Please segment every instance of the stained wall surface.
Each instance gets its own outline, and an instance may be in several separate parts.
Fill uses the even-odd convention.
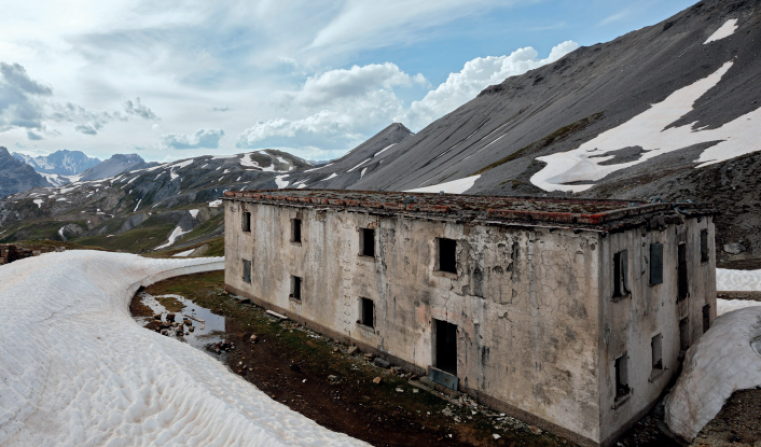
[[[598,265],[600,258],[599,233],[471,225],[313,207],[277,206],[241,200],[226,200],[226,284],[231,288],[331,330],[353,340],[421,368],[435,365],[435,319],[457,325],[457,374],[460,386],[474,394],[492,399],[541,419],[593,442],[600,442],[599,330]],[[438,272],[438,237],[457,240],[457,274]],[[360,256],[360,228],[375,228],[375,257]],[[361,297],[373,300],[375,307],[375,328],[359,324]],[[291,219],[302,219],[302,242],[291,242]],[[301,300],[291,299],[292,275],[303,279]],[[243,212],[251,212],[251,232],[242,232]],[[243,260],[251,261],[251,283],[244,282]]]
[[[699,218],[684,218],[682,224],[668,224],[654,220],[650,228],[641,227],[635,230],[612,234],[601,240],[600,265],[604,265],[608,272],[600,275],[600,302],[599,325],[602,335],[599,341],[600,399],[601,440],[613,439],[631,422],[637,419],[655,403],[680,370],[681,360],[680,321],[686,320],[686,342],[691,345],[704,333],[703,308],[708,305],[708,324],[716,318],[716,284],[715,229],[712,216]],[[630,293],[623,297],[614,298],[614,255],[623,250],[628,251],[628,272]],[[650,284],[650,246],[653,242],[663,244],[663,283]],[[616,399],[615,360],[626,353],[629,394]],[[684,244],[686,254],[688,295],[684,300],[678,300],[678,246]],[[653,368],[652,338],[659,335],[661,339],[663,369]],[[708,234],[708,259],[704,263],[701,256],[701,233],[704,229]]]

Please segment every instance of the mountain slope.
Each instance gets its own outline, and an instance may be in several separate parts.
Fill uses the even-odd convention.
[[[34,168],[37,172],[49,174],[68,175],[75,175],[95,166],[101,162],[98,158],[90,157],[80,151],[71,151],[64,149],[45,156],[40,156],[34,157],[29,155],[17,153],[12,154],[15,158],[28,164]]]
[[[669,200],[693,199],[711,203],[724,212],[717,220],[719,244],[744,241],[745,252],[738,255],[722,251],[719,258],[726,263],[752,259],[761,260],[761,239],[741,219],[759,215],[757,192],[726,179],[741,176],[755,185],[752,171],[731,171],[739,155],[754,167],[761,138],[761,44],[761,2],[705,0],[659,24],[631,32],[611,42],[580,48],[554,63],[486,88],[479,96],[398,145],[397,155],[379,170],[369,172],[350,189],[408,190],[422,187],[472,194],[539,194],[650,199],[654,194]],[[716,178],[719,184],[695,184],[692,176]],[[714,195],[702,194],[708,189],[717,191]],[[729,31],[715,35],[721,29]]]
[[[9,153],[5,147],[0,146],[0,197],[13,194],[33,188],[49,185],[47,181],[30,166],[16,159]]]
[[[127,171],[155,166],[158,163],[147,163],[137,154],[116,154],[108,159],[88,169],[81,173],[80,180],[89,181],[113,177]]]

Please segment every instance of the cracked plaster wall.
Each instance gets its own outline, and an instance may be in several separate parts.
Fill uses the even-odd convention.
[[[710,305],[710,322],[716,317],[715,230],[712,217],[686,218],[683,224],[666,224],[653,219],[650,230],[643,227],[611,235],[601,240],[600,265],[604,265],[608,272],[600,275],[600,300],[599,327],[603,330],[599,342],[601,379],[600,384],[601,440],[612,439],[658,400],[665,387],[671,382],[680,367],[680,345],[679,320],[688,317],[691,345],[703,334],[703,306]],[[613,255],[625,248],[628,252],[630,295],[621,299],[613,300]],[[616,400],[614,360],[624,353],[628,354],[628,374],[631,391],[627,397]],[[689,297],[678,303],[678,246],[681,242],[686,244]],[[650,243],[663,243],[663,284],[650,285]],[[663,371],[653,369],[651,341],[656,334],[662,334],[662,347]],[[708,229],[709,262],[701,262],[700,235],[702,229]]]
[[[226,205],[226,282],[236,288],[345,335],[421,367],[434,365],[433,319],[445,320],[458,326],[458,375],[461,386],[490,396],[592,440],[599,439],[598,330],[598,237],[597,233],[475,226],[311,208],[284,207],[229,200]],[[437,272],[437,237],[457,239],[457,275]],[[359,228],[376,228],[376,257],[359,256]],[[375,301],[375,329],[358,324],[360,296]],[[291,275],[303,277],[303,297],[300,302],[289,298]],[[302,244],[290,243],[290,219],[303,218]],[[241,206],[252,212],[252,233],[241,232]],[[242,259],[252,260],[252,284],[243,283]]]

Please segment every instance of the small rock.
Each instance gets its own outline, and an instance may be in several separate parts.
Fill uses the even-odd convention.
[[[250,342],[252,343],[256,343],[258,339],[258,336],[254,334],[250,338]]]
[[[502,437],[498,434],[493,434],[493,438],[496,440],[500,439]]]
[[[415,394],[419,393],[419,389],[415,388],[413,388],[412,393]]]
[[[185,326],[192,326],[192,324],[191,320],[187,319],[186,318],[183,322]]]
[[[373,381],[374,384],[378,384],[382,383],[383,379],[382,377],[376,377]]]
[[[334,382],[338,382],[339,380],[339,378],[337,376],[333,375],[329,375],[328,378],[329,381]]]
[[[172,322],[176,321],[175,320],[175,314],[173,313],[168,313],[166,317],[166,320]]]
[[[533,426],[529,426],[529,430],[532,431],[530,432],[536,435],[540,435],[542,432],[542,430],[537,427]]]
[[[396,392],[401,393],[405,392],[404,391],[402,388],[396,388]]]
[[[194,326],[190,326],[189,329],[189,330],[191,333],[194,332]]]
[[[399,374],[403,372],[401,367],[397,366],[395,366],[391,368],[392,370],[395,374]]]
[[[349,355],[352,355],[358,351],[358,348],[355,346],[350,346],[347,351]]]
[[[735,243],[729,243],[724,245],[724,251],[730,254],[732,254],[736,255],[742,253],[746,250],[742,243],[737,242],[733,242]]]
[[[446,407],[443,411],[442,409],[442,414],[445,416],[450,417],[454,415],[452,411],[449,407]]]
[[[363,356],[367,361],[372,362],[374,358],[374,355],[370,353],[364,353]]]
[[[156,320],[161,321],[162,317],[161,314],[157,314],[153,316],[153,319]]]
[[[333,350],[334,353],[336,353],[340,352],[340,348],[339,347],[335,347]]]
[[[390,365],[390,363],[383,359],[378,357],[373,360],[373,363],[378,366],[382,368],[388,368]]]

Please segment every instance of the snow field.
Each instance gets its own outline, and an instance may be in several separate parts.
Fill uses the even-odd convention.
[[[761,291],[761,270],[741,270],[717,269],[717,291]]]
[[[177,259],[151,259],[129,254],[86,251],[69,251],[25,259],[0,268],[0,305],[4,318],[0,333],[0,442],[4,447],[185,446],[358,446],[366,444],[327,430],[271,399],[253,386],[228,371],[222,363],[188,345],[141,328],[129,315],[128,304],[138,288],[173,276],[223,269],[224,258]]]
[[[619,126],[601,133],[593,139],[570,151],[536,158],[548,164],[530,178],[530,182],[546,191],[581,192],[592,188],[594,184],[570,185],[566,183],[601,180],[612,173],[629,168],[663,154],[706,142],[719,142],[702,152],[698,160],[699,168],[734,158],[758,150],[757,142],[761,137],[761,126],[752,124],[761,122],[761,107],[715,129],[693,129],[694,124],[675,127],[668,126],[693,110],[694,103],[720,82],[733,65],[733,61],[728,61],[718,70],[705,78],[674,92],[662,102],[652,105],[651,108]],[[640,147],[644,150],[639,159],[629,162],[607,165],[599,164],[613,159],[616,155],[605,155],[627,147]]]
[[[731,19],[726,22],[704,42],[704,45],[709,43],[723,39],[732,35],[736,30],[738,28],[737,23],[737,19]]]
[[[716,318],[712,326],[688,351],[683,363],[683,370],[675,386],[666,398],[666,421],[671,431],[690,441],[711,420],[717,415],[726,401],[734,391],[761,386],[761,354],[751,347],[753,342],[761,337],[761,307],[757,306],[727,313]]]
[[[405,191],[406,192],[431,193],[438,193],[442,191],[447,194],[463,194],[474,185],[479,178],[481,174],[456,180],[435,185],[428,186]]]

